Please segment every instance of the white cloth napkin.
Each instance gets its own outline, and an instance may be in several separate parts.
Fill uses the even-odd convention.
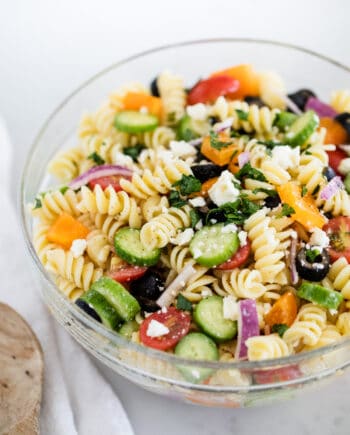
[[[18,220],[18,214],[13,205],[16,201],[10,201],[10,175],[12,148],[4,124],[0,121],[0,194],[1,202],[0,225],[0,262],[1,268],[0,301],[7,303],[19,312],[30,324],[40,340],[43,349],[45,361],[45,369],[41,419],[41,434],[46,435],[133,435],[133,430],[121,403],[110,386],[95,367],[86,353],[50,315],[40,299],[30,273],[30,260],[27,254]]]

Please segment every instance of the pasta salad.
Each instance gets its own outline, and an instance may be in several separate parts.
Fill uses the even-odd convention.
[[[329,104],[320,100],[312,90],[304,89],[288,94],[282,79],[276,73],[256,71],[251,65],[238,65],[213,73],[186,90],[183,78],[166,71],[157,76],[148,87],[133,82],[112,93],[96,112],[84,115],[79,126],[77,145],[56,155],[48,166],[48,172],[61,184],[37,195],[31,209],[34,219],[33,243],[41,262],[53,276],[60,291],[95,320],[134,342],[186,358],[204,360],[262,360],[282,357],[330,344],[350,334],[350,183],[350,91],[335,91]],[[185,378],[193,376],[183,366],[180,370]],[[198,375],[204,380],[208,373]]]

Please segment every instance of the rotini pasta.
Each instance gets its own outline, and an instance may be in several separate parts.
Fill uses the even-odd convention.
[[[290,353],[289,349],[285,341],[278,336],[278,334],[271,334],[267,336],[250,337],[246,342],[246,345],[248,349],[248,361],[258,361],[288,356]]]
[[[185,113],[186,99],[186,95],[182,78],[178,76],[172,74],[168,72],[164,72],[157,78],[157,83],[160,95],[162,99],[164,111],[164,120],[165,124],[169,125],[173,125],[177,123],[181,119]]]
[[[345,112],[346,112],[350,113],[350,91],[348,90],[337,90],[339,91],[334,91],[331,96],[331,105],[334,109],[340,113]]]

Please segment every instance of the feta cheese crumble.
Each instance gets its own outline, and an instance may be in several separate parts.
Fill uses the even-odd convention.
[[[116,150],[113,154],[112,158],[114,163],[119,165],[124,166],[130,169],[132,169],[134,168],[134,164],[133,160],[130,156],[126,155],[121,152],[117,151]]]
[[[232,224],[228,224],[223,227],[221,231],[224,235],[225,234],[232,232],[236,232],[237,230],[237,226],[235,224],[231,223]]]
[[[289,146],[275,146],[272,151],[272,159],[275,164],[286,170],[292,168],[298,167],[300,163],[300,147],[292,148]]]
[[[242,247],[246,245],[247,245],[247,232],[246,232],[242,230],[243,231],[239,231],[238,236],[238,238],[240,242],[240,246]]]
[[[195,156],[197,151],[196,151],[195,147],[189,144],[185,141],[176,141],[172,140],[169,145],[170,149],[174,156],[178,157],[182,157]]]
[[[223,317],[226,319],[232,320],[234,321],[238,319],[238,305],[237,301],[234,296],[230,295],[223,298]]]
[[[188,228],[182,232],[179,233],[175,238],[171,238],[170,241],[172,243],[176,245],[183,246],[189,244],[194,235],[194,231],[192,228]]]
[[[77,258],[83,255],[86,249],[87,245],[87,243],[85,239],[76,239],[74,240],[73,241],[70,250],[72,253],[74,258]]]
[[[199,196],[189,200],[189,203],[194,207],[202,207],[206,205],[205,199],[204,198]]]
[[[227,170],[226,170],[221,173],[219,178],[215,184],[209,189],[208,193],[211,200],[218,206],[220,206],[228,202],[233,202],[238,198],[239,194],[239,190],[234,186],[233,182],[239,182],[235,178],[233,174]]]
[[[312,230],[312,234],[310,238],[309,243],[311,246],[316,245],[322,249],[328,247],[330,242],[329,238],[326,233],[326,232],[316,227]]]
[[[163,324],[154,319],[152,319],[148,326],[147,330],[146,335],[150,337],[159,337],[167,334],[170,332],[168,328]]]
[[[207,107],[202,103],[198,103],[194,105],[187,106],[186,111],[189,116],[195,120],[201,121],[205,121],[207,117]]]

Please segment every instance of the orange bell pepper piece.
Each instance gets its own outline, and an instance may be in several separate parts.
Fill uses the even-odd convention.
[[[235,66],[219,71],[215,72],[210,76],[227,75],[238,80],[240,83],[239,89],[234,93],[228,96],[232,98],[242,99],[247,96],[259,96],[259,85],[258,76],[251,64],[242,64]]]
[[[190,198],[199,197],[197,196],[204,197],[208,197],[208,192],[212,186],[216,183],[219,177],[214,177],[204,182],[201,187],[201,191],[199,192],[192,193],[190,196]]]
[[[218,133],[218,141],[223,142],[229,144],[227,146],[223,146],[219,149],[212,146],[210,136],[205,137],[202,144],[201,149],[201,153],[210,160],[214,163],[220,166],[224,166],[230,162],[234,154],[237,150],[237,146],[233,143],[231,138],[224,133]]]
[[[325,144],[335,144],[335,145],[348,143],[348,136],[347,132],[339,122],[332,118],[324,117],[320,119],[320,127],[325,127],[327,131],[325,139]]]
[[[47,233],[47,238],[49,242],[56,243],[60,245],[66,249],[70,249],[72,242],[76,239],[85,239],[88,233],[89,233],[89,229],[87,228],[77,220],[67,213],[62,213],[56,220],[49,229]]]
[[[161,99],[145,93],[139,92],[129,92],[124,95],[123,102],[123,106],[125,110],[138,110],[142,107],[146,107],[150,113],[160,118],[162,109]]]
[[[289,205],[294,209],[295,213],[291,214],[291,218],[304,226],[309,231],[315,227],[322,228],[327,221],[327,220],[319,211],[315,203],[313,198],[309,195],[302,197],[300,186],[294,182],[289,182],[276,188],[282,202]]]
[[[297,314],[297,303],[295,295],[291,292],[286,292],[277,300],[270,310],[265,316],[265,323],[271,327],[276,324],[285,324],[289,327],[291,326],[296,318]]]

